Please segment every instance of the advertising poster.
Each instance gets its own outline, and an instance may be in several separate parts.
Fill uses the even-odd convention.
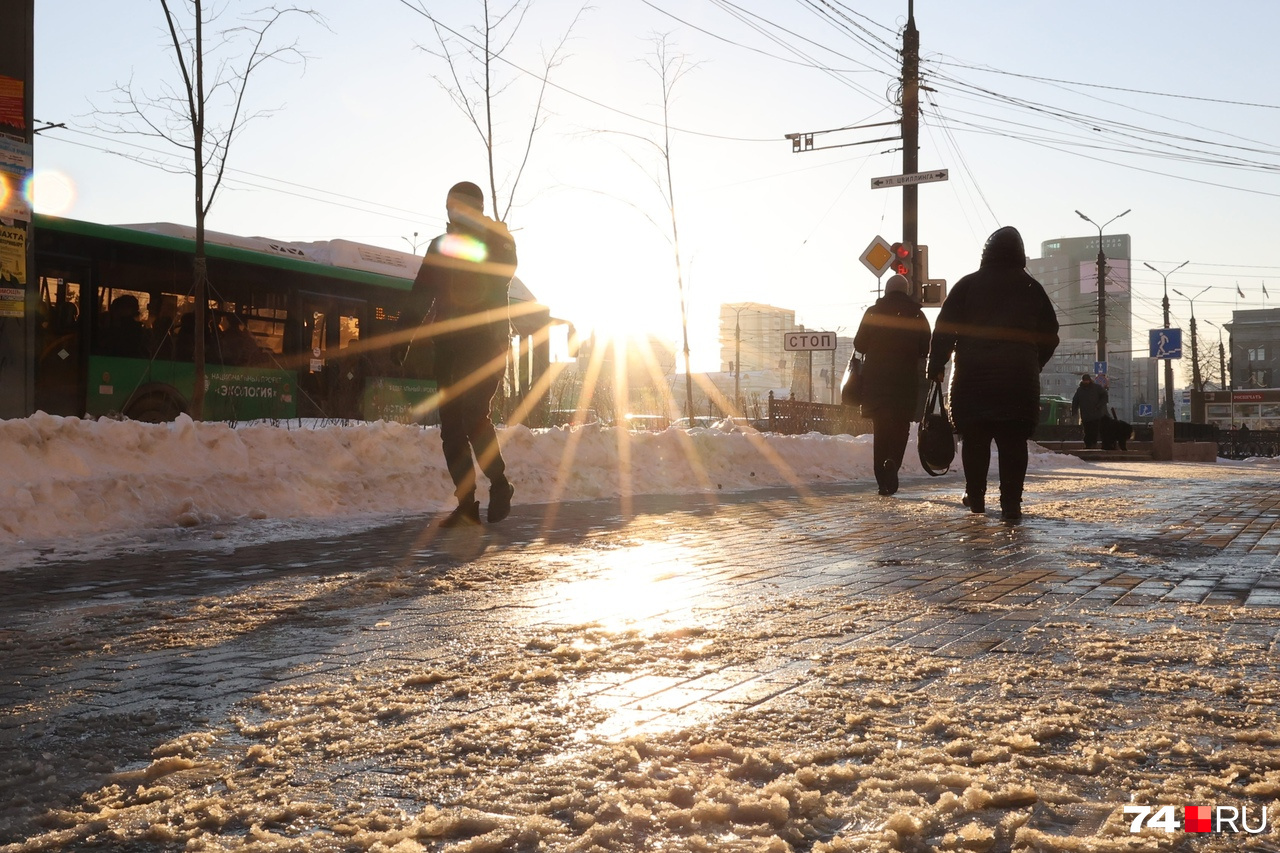
[[[27,282],[27,232],[25,226],[7,226],[0,223],[0,287],[24,287]]]
[[[7,135],[0,135],[0,219],[15,219],[29,222],[31,218],[31,208],[23,190],[24,185],[33,168],[32,146],[19,138]]]
[[[24,115],[24,84],[22,80],[6,76],[0,75],[0,124],[7,125],[20,130],[25,129],[26,125]]]

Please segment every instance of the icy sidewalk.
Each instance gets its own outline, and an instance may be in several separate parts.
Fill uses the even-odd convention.
[[[54,567],[0,604],[6,653],[0,671],[5,710],[0,735],[0,850],[72,849],[435,850],[1158,850],[1182,845],[1185,833],[1150,824],[1134,835],[1125,805],[1213,805],[1280,817],[1276,706],[1279,482],[1272,475],[1213,466],[1093,466],[1032,481],[1023,525],[961,511],[955,481],[910,488],[895,500],[835,487],[806,498],[773,491],[709,502],[693,497],[561,505],[554,520],[528,507],[481,537],[437,536],[417,523],[324,541],[190,555],[162,567],[152,556]],[[1208,833],[1196,849],[1235,850],[1277,843],[1269,834]]]

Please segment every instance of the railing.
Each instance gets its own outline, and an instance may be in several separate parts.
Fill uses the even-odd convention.
[[[768,414],[767,421],[769,431],[791,435],[797,435],[813,432],[829,435],[846,434],[853,435],[870,434],[873,428],[871,420],[859,417],[857,409],[836,405],[800,401],[793,399],[777,399],[771,391],[768,398]]]
[[[1280,430],[1218,430],[1218,456],[1230,459],[1243,459],[1253,457],[1273,457],[1280,456]]]

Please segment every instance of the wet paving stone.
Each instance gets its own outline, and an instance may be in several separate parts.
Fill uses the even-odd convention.
[[[367,684],[391,704],[400,690],[424,691],[451,715],[497,713],[507,704],[454,687],[483,672],[534,693],[553,665],[568,673],[564,694],[600,715],[581,735],[588,742],[680,729],[730,712],[790,710],[804,690],[821,690],[830,662],[884,648],[964,663],[995,658],[1032,666],[1044,655],[1060,654],[1061,625],[1093,623],[1136,633],[1169,630],[1186,604],[1222,608],[1221,635],[1276,656],[1279,639],[1272,609],[1280,606],[1280,477],[1246,467],[1099,464],[1076,475],[1031,475],[1024,523],[1007,526],[995,515],[975,517],[958,506],[959,481],[909,482],[895,500],[880,499],[867,485],[821,487],[803,495],[781,489],[738,495],[635,498],[628,513],[615,500],[559,505],[549,527],[546,507],[519,506],[507,522],[464,544],[410,521],[338,539],[262,544],[223,554],[170,553],[164,561],[132,555],[36,565],[9,573],[0,603],[0,763],[27,755],[30,734],[115,714],[131,719],[152,714],[161,730],[197,715],[226,730],[246,706],[279,691],[326,692]],[[134,762],[164,739],[142,722],[128,725],[118,756]],[[492,663],[496,647],[519,638],[527,660]],[[1115,511],[1094,509],[1101,475]],[[50,804],[75,792],[73,779],[66,790],[49,792]],[[746,641],[716,645],[718,631]],[[1074,827],[1076,817],[1044,817]]]

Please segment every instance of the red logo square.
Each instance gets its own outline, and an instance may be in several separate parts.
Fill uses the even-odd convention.
[[[1210,806],[1189,806],[1184,806],[1184,831],[1188,833],[1208,833],[1212,831],[1211,810]]]

